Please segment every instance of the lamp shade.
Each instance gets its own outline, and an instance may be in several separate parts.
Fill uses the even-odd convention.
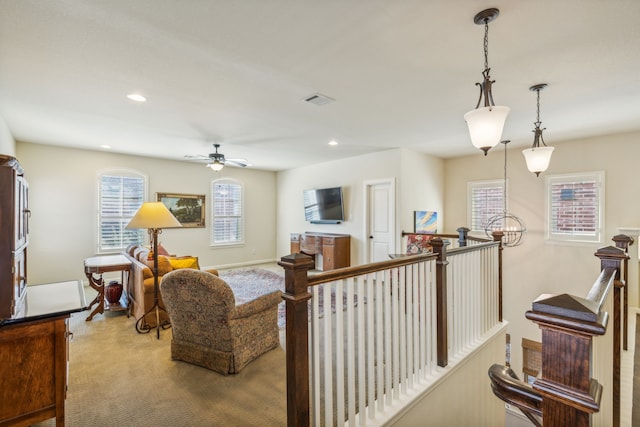
[[[463,115],[468,127],[472,144],[477,148],[481,149],[486,155],[487,151],[499,143],[502,137],[503,128],[510,108],[505,106],[489,106],[472,110]]]
[[[525,158],[528,170],[538,175],[544,171],[548,168],[554,147],[543,146],[545,147],[534,147],[527,149],[523,150],[523,154]]]
[[[147,202],[142,204],[142,205],[127,225],[126,229],[137,229],[141,228],[146,229],[155,229],[175,227],[181,227],[181,224],[162,202]]]

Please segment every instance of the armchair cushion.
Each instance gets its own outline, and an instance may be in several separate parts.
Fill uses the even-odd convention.
[[[200,268],[198,264],[198,258],[191,256],[184,256],[180,257],[169,257],[168,259],[173,269],[187,268],[198,269]]]
[[[174,270],[168,257],[160,255],[158,255],[158,276],[162,276]],[[154,265],[153,257],[152,259],[146,261],[148,267],[152,269]]]

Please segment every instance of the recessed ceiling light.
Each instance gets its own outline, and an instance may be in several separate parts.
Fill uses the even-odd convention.
[[[142,95],[137,93],[132,93],[127,95],[127,98],[133,101],[140,102],[144,102],[148,99]]]
[[[328,145],[332,146],[336,146],[338,145],[338,141],[331,139],[333,140],[329,141]]]
[[[106,149],[110,149],[111,147],[111,146],[106,144],[102,144],[101,146],[100,144],[100,148]]]

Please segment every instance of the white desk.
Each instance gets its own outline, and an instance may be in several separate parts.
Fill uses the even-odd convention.
[[[50,315],[58,313],[66,313],[83,310],[86,306],[86,300],[84,291],[81,280],[69,281],[28,286],[26,298],[26,317],[46,315]]]

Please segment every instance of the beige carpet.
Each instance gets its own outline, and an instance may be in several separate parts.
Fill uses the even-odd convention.
[[[139,334],[135,331],[133,318],[128,318],[122,313],[109,313],[95,316],[93,321],[85,322],[88,312],[72,314],[70,325],[73,338],[70,344],[69,380],[66,404],[66,426],[72,426],[285,426],[286,420],[285,351],[280,347],[265,354],[251,363],[237,375],[227,377],[197,366],[171,360],[170,353],[171,329],[163,330],[158,341],[154,330],[149,334]],[[52,419],[35,426],[55,426]]]

